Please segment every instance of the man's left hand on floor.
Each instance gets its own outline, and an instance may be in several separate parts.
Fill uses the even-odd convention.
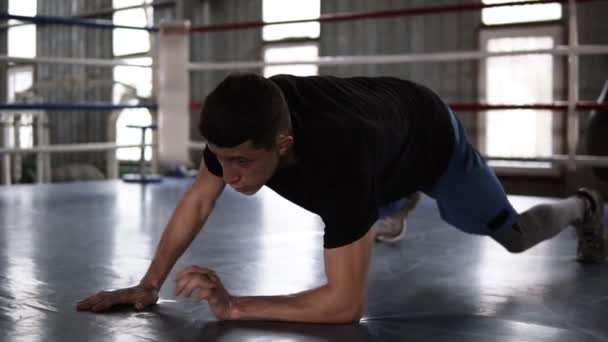
[[[203,300],[207,301],[213,314],[216,318],[221,320],[230,319],[230,315],[233,297],[227,292],[216,273],[210,269],[193,265],[186,268],[177,274],[176,279],[176,296],[192,297],[195,302],[199,302]],[[199,290],[198,293],[193,296],[195,290]]]

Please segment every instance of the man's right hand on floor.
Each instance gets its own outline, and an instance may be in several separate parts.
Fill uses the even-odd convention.
[[[153,287],[139,284],[133,287],[111,291],[102,291],[79,302],[77,306],[77,310],[81,311],[102,312],[108,310],[117,305],[133,305],[136,310],[141,310],[151,305],[155,304],[158,300],[158,290]]]

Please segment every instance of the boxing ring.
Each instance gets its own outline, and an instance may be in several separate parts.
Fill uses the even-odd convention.
[[[137,27],[94,20],[48,17],[49,16],[31,17],[3,14],[0,18],[18,20],[49,25],[72,25],[97,29],[122,28],[146,31],[157,35],[157,48],[153,64],[127,62],[110,59],[88,59],[38,56],[34,58],[0,56],[1,62],[25,62],[112,67],[121,66],[152,68],[154,73],[156,99],[159,104],[126,105],[84,103],[76,104],[46,103],[21,105],[17,104],[1,105],[0,111],[5,112],[20,110],[118,110],[126,108],[148,108],[158,122],[158,131],[154,138],[155,143],[146,145],[153,148],[153,170],[157,171],[157,165],[192,165],[189,149],[199,149],[204,145],[199,141],[190,141],[184,132],[190,132],[190,110],[199,110],[202,104],[201,99],[193,99],[190,95],[190,74],[217,71],[255,70],[268,66],[299,65],[337,66],[427,63],[466,61],[479,61],[493,57],[527,55],[550,55],[567,57],[567,102],[518,104],[448,103],[455,112],[468,111],[481,112],[491,110],[540,109],[567,113],[567,140],[566,153],[542,157],[508,157],[486,156],[489,160],[540,161],[566,164],[570,170],[578,165],[608,166],[608,157],[576,153],[579,142],[579,112],[584,111],[608,109],[608,104],[578,100],[579,56],[608,54],[608,46],[578,44],[576,7],[592,1],[554,1],[542,0],[487,5],[478,3],[348,14],[326,15],[316,19],[274,22],[249,22],[191,27],[189,22],[166,22],[157,27]],[[433,53],[359,56],[326,56],[313,59],[302,59],[278,62],[252,61],[238,62],[190,62],[190,40],[205,33],[253,29],[274,25],[313,22],[318,22],[326,24],[383,18],[407,17],[512,6],[524,6],[524,4],[563,3],[569,5],[568,18],[568,45],[545,49],[503,52],[469,51],[445,51]],[[9,148],[0,148],[0,155],[14,155],[32,153],[61,153],[73,151],[94,151],[133,147],[136,145],[120,146],[109,142],[105,144],[75,144],[71,146],[37,146],[29,149]],[[117,177],[116,162],[109,162],[106,173],[110,179]],[[43,182],[42,178],[38,177],[37,182]],[[11,179],[6,174],[3,179]]]
[[[608,54],[608,46],[578,44],[577,7],[593,1],[540,1],[487,5],[476,3],[356,13],[325,15],[317,19],[263,23],[258,21],[199,26],[183,21],[162,22],[159,26],[137,27],[96,20],[41,16],[31,17],[0,14],[1,19],[13,19],[45,25],[74,25],[96,30],[123,28],[149,31],[156,39],[153,64],[133,63],[115,59],[89,59],[42,56],[31,58],[0,56],[0,63],[66,64],[104,67],[127,66],[154,70],[154,103],[142,102],[137,104],[40,102],[0,104],[0,114],[11,115],[16,126],[19,113],[35,113],[37,144],[30,148],[0,147],[0,159],[34,154],[40,166],[35,185],[10,185],[0,191],[0,328],[0,341],[365,341],[453,341],[608,341],[607,265],[584,267],[575,262],[575,238],[568,231],[522,255],[511,255],[489,239],[466,235],[441,222],[433,201],[425,197],[407,222],[410,229],[401,244],[375,246],[369,277],[368,299],[361,324],[332,325],[261,322],[216,322],[205,303],[197,304],[174,296],[173,276],[186,265],[199,264],[215,269],[232,295],[265,295],[295,293],[324,283],[322,248],[323,225],[319,218],[265,189],[248,199],[226,188],[203,231],[173,269],[160,293],[159,305],[139,313],[125,307],[103,315],[75,312],[76,302],[97,291],[135,285],[144,274],[170,214],[191,180],[168,178],[152,186],[139,186],[119,181],[116,149],[152,147],[153,151],[146,173],[177,165],[194,165],[191,151],[199,151],[205,144],[190,139],[191,113],[200,110],[203,102],[191,94],[191,75],[213,71],[256,70],[268,66],[312,64],[326,66],[434,63],[457,61],[480,61],[491,57],[530,54],[564,56],[567,60],[567,101],[529,104],[448,103],[454,111],[484,112],[488,110],[545,109],[566,114],[566,152],[545,157],[486,157],[491,160],[552,162],[572,170],[581,166],[608,167],[608,157],[578,153],[580,111],[608,111],[608,104],[579,100],[579,56]],[[362,20],[379,20],[464,11],[478,11],[484,8],[558,2],[568,6],[568,45],[545,49],[509,52],[464,51],[364,56],[325,56],[314,59],[279,62],[203,62],[191,60],[191,40],[211,32],[257,29],[269,25],[309,22],[334,23]],[[111,116],[126,108],[146,108],[153,114],[153,142],[121,146],[114,141],[61,144],[49,144],[46,111],[107,111]],[[107,152],[106,181],[49,184],[49,153]],[[551,199],[510,196],[518,211]],[[3,167],[4,179],[10,179],[11,168]]]

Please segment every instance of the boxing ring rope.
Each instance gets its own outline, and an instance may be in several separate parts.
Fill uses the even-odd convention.
[[[582,3],[596,1],[606,1],[604,0],[540,0],[536,1],[525,1],[490,4],[486,4],[479,2],[464,4],[398,9],[387,10],[357,13],[335,14],[323,15],[318,18],[269,22],[259,21],[255,21],[209,25],[195,26],[191,28],[191,32],[196,33],[202,33],[226,31],[259,28],[266,26],[287,24],[308,23],[314,22],[325,23],[333,23],[353,21],[359,20],[392,18],[410,16],[417,16],[435,14],[482,10],[486,8],[494,8],[544,4],[555,3]]]
[[[58,144],[48,145],[48,142],[44,142],[39,140],[36,146],[27,148],[19,147],[0,147],[0,156],[7,156],[9,155],[20,156],[31,154],[36,154],[38,163],[51,153],[103,152],[109,153],[119,149],[130,148],[138,148],[143,150],[147,147],[154,149],[158,146],[154,143],[122,144],[107,142],[77,143],[69,144]],[[12,104],[0,104],[0,115],[4,112],[15,113],[21,114],[22,111],[29,114],[43,114],[45,124],[35,124],[36,130],[41,130],[48,120],[45,110],[69,111],[111,111],[114,113],[126,109],[131,109],[144,108],[153,111],[157,110],[157,104],[139,104],[135,105],[123,104],[117,105],[102,103],[47,103],[41,104],[19,103]],[[109,178],[118,178],[118,164],[115,158],[109,156],[106,162],[106,166]],[[10,184],[11,169],[5,166],[2,170],[4,179],[6,184]],[[44,176],[44,173],[39,166],[37,169],[36,181],[40,183],[49,176]],[[40,137],[42,133],[38,131],[35,136]]]
[[[105,143],[82,143],[78,144],[59,144],[26,148],[0,148],[0,154],[26,154],[49,153],[85,152],[105,152],[125,148],[140,148],[142,144],[127,144]],[[156,144],[145,144],[145,147],[156,147]]]
[[[150,68],[154,66],[150,64],[131,62],[126,62],[119,59],[104,59],[82,58],[56,57],[36,57],[32,58],[24,57],[17,57],[4,55],[0,55],[0,61],[21,63],[54,64],[74,65],[95,66],[105,67],[124,66],[144,68]]]
[[[144,108],[155,112],[159,107],[155,104],[140,104],[136,105],[103,103],[16,103],[12,104],[0,104],[0,113],[5,112],[20,114],[20,110],[44,114],[45,110],[68,111],[111,111],[109,124],[113,123],[112,119],[118,116],[117,112],[125,109]],[[12,155],[19,156],[29,154],[36,154],[38,159],[51,153],[104,152],[110,152],[125,148],[142,148],[150,147],[156,150],[157,144],[153,143],[127,144],[118,144],[110,142],[92,143],[56,144],[50,145],[39,142],[39,145],[29,148],[0,148],[0,156]],[[0,19],[18,20],[16,24],[4,25],[5,28],[22,25],[26,23],[61,25],[68,25],[88,28],[107,29],[121,28],[119,29],[144,30],[151,33],[159,30],[155,27],[141,27],[126,25],[116,25],[112,21],[44,16],[22,16],[0,13]],[[75,65],[106,67],[123,66],[141,68],[154,68],[152,63],[129,62],[117,58],[112,59],[54,57],[39,56],[31,58],[0,55],[0,61],[11,63],[44,64]],[[118,163],[115,157],[108,155],[107,166],[109,178],[116,178],[118,174]],[[5,181],[10,178],[10,169],[3,168]],[[108,132],[115,132],[114,128],[108,127]],[[157,161],[152,160],[153,170]],[[37,177],[39,183],[41,178]]]
[[[91,28],[113,29],[120,28],[124,29],[141,30],[152,32],[157,32],[159,27],[146,27],[114,24],[111,20],[87,19],[70,18],[51,16],[29,16],[13,15],[6,13],[0,13],[0,20],[16,20],[24,22],[29,22],[37,24],[54,24],[75,26]]]
[[[607,0],[538,0],[534,1],[525,1],[490,4],[476,2],[465,4],[396,9],[368,12],[323,15],[317,18],[267,22],[261,21],[254,21],[208,25],[194,26],[189,31],[193,33],[202,33],[260,28],[266,26],[288,24],[316,22],[323,23],[333,23],[372,19],[392,18],[410,16],[416,16],[445,13],[481,10],[487,8],[494,8],[557,3],[582,3]],[[160,28],[156,26],[150,26],[146,27],[125,25],[117,25],[108,20],[71,18],[52,16],[31,16],[13,15],[6,13],[0,13],[0,19],[9,20],[15,20],[40,24],[59,24],[95,28],[111,29],[120,28],[139,30],[143,30],[153,33],[158,33]],[[153,3],[113,9],[115,11],[146,6],[161,6],[166,4],[161,1],[159,4]]]
[[[50,110],[73,111],[77,110],[86,111],[106,110],[108,111],[129,109],[144,108],[155,111],[159,107],[155,104],[142,104],[132,105],[124,104],[118,105],[102,103],[50,103],[40,104],[18,103],[13,104],[0,104],[0,111],[5,110]]]
[[[298,65],[303,65],[314,64],[320,66],[343,66],[373,64],[394,64],[430,62],[442,62],[455,61],[478,60],[486,59],[492,57],[526,55],[535,54],[570,55],[574,54],[581,55],[589,55],[608,54],[608,46],[594,45],[583,45],[575,48],[571,48],[567,46],[561,46],[551,49],[541,49],[507,52],[466,51],[431,53],[388,55],[360,56],[348,56],[322,57],[315,59],[301,59],[290,61],[277,61],[273,62],[255,61],[233,62],[218,62],[190,63],[190,70],[200,71],[217,70],[248,69],[255,69],[267,66]]]
[[[189,22],[165,22],[159,26],[141,27],[114,24],[110,21],[52,17],[48,16],[25,17],[0,13],[0,18],[47,24],[70,25],[104,29],[119,28],[142,30],[158,34],[158,50],[155,61],[151,64],[125,62],[118,59],[95,59],[52,57],[25,58],[0,55],[0,61],[9,62],[64,64],[111,67],[120,66],[151,68],[158,74],[155,78],[159,80],[158,103],[138,106],[123,106],[108,104],[56,104],[0,105],[0,110],[37,110],[44,109],[67,110],[112,110],[141,107],[159,111],[159,143],[147,145],[163,149],[166,140],[170,142],[165,155],[169,162],[183,162],[189,158],[187,150],[203,148],[203,143],[190,140],[184,132],[189,132],[190,110],[200,108],[201,103],[189,99],[189,73],[197,71],[246,69],[258,69],[266,66],[311,64],[332,66],[366,64],[416,63],[480,60],[492,57],[537,54],[548,54],[568,57],[568,101],[550,104],[494,105],[475,103],[458,103],[449,105],[455,110],[480,111],[494,109],[548,109],[568,112],[568,154],[548,157],[524,158],[487,157],[493,160],[542,161],[566,164],[573,169],[577,164],[585,165],[608,166],[608,158],[595,156],[575,155],[578,139],[578,118],[577,111],[594,109],[605,110],[608,106],[586,102],[578,102],[578,56],[608,54],[608,45],[578,45],[576,4],[603,0],[541,0],[494,4],[477,3],[389,10],[373,12],[324,15],[315,19],[270,22],[256,21],[190,27]],[[545,4],[547,3],[565,3],[569,4],[568,19],[568,45],[547,49],[507,52],[465,51],[388,55],[320,57],[316,59],[275,62],[252,61],[238,62],[190,62],[190,34],[257,28],[270,25],[311,22],[334,23],[358,20],[399,17],[478,10],[486,8]],[[120,146],[110,143],[58,145],[26,149],[0,149],[0,155],[42,152],[46,153],[108,150],[134,146],[128,145]]]
[[[406,54],[363,56],[348,56],[322,57],[315,59],[269,62],[258,61],[190,63],[190,69],[203,71],[214,70],[247,69],[255,69],[270,66],[314,64],[321,66],[328,66],[378,64],[394,64],[420,62],[440,62],[474,60],[479,60],[492,57],[505,56],[539,54],[566,55],[573,53],[580,55],[608,54],[608,46],[596,45],[582,45],[575,48],[570,48],[566,46],[561,46],[551,49],[539,49],[523,51],[505,52],[462,51],[435,53]],[[0,55],[0,61],[24,63],[53,64],[96,66],[124,66],[146,68],[153,68],[154,64],[127,62],[117,59],[103,59],[56,57],[37,57],[31,58]]]
[[[559,101],[552,104],[524,104],[520,105],[498,104],[463,103],[454,103],[448,104],[452,109],[458,111],[476,111],[499,110],[529,109],[563,111],[568,110],[569,106],[567,102]],[[576,111],[600,110],[608,110],[608,104],[600,104],[588,101],[584,101],[582,102],[578,102],[575,106]]]

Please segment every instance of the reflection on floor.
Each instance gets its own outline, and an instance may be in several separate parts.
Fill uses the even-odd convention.
[[[314,325],[250,322],[216,322],[205,304],[196,304],[173,296],[175,272],[190,264],[203,265],[217,270],[231,293],[254,295],[291,293],[322,284],[324,280],[322,265],[322,223],[319,218],[285,201],[266,188],[250,199],[226,189],[206,227],[177,265],[162,290],[160,304],[147,312],[137,313],[127,309],[104,315],[75,312],[75,303],[92,292],[136,284],[145,272],[161,232],[179,197],[188,185],[187,181],[167,179],[163,184],[145,186],[108,182],[6,187],[0,190],[0,341],[570,341],[608,341],[608,264],[583,267],[575,262],[575,239],[570,230],[522,255],[511,255],[487,238],[466,235],[440,222],[434,203],[426,197],[412,215],[406,240],[394,245],[376,245],[369,282],[368,302],[362,324],[344,325]],[[513,197],[514,203],[520,210],[537,203],[540,199]]]

